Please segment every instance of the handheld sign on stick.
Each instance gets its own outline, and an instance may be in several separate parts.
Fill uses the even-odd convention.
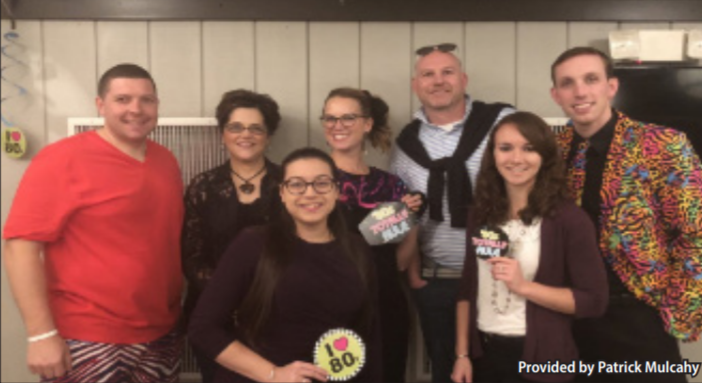
[[[347,381],[359,374],[365,364],[366,356],[366,347],[360,336],[351,330],[342,328],[336,328],[328,331],[321,336],[317,342],[314,349],[314,364],[322,368],[328,372],[330,381]]]
[[[366,216],[366,217],[359,225],[359,230],[369,245],[380,245],[401,242],[404,238],[416,224],[416,214],[409,209],[403,202],[388,202],[380,204]]]
[[[509,238],[504,231],[497,227],[483,226],[473,233],[471,237],[471,245],[473,248],[477,257],[481,259],[488,259],[494,257],[501,257],[508,256],[509,246]]]

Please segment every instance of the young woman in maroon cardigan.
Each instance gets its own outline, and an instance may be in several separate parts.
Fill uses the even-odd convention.
[[[577,359],[577,350],[571,334],[571,323],[574,318],[603,315],[607,301],[607,283],[604,267],[598,251],[594,228],[586,214],[567,199],[563,168],[554,137],[548,125],[536,115],[526,112],[518,112],[503,119],[490,135],[477,185],[475,203],[469,214],[467,250],[457,308],[457,323],[456,360],[452,377],[455,382],[486,381],[492,382],[535,381],[557,382],[573,380],[572,372],[549,374],[528,372],[520,361],[547,366],[556,362],[567,364]],[[485,226],[500,229],[507,234],[510,243],[508,253],[485,260],[477,258],[471,239]]]

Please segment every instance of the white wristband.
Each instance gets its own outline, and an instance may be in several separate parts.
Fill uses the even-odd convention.
[[[58,334],[58,330],[55,329],[48,332],[27,338],[28,342],[33,343],[31,342],[36,342],[42,340],[52,337]]]

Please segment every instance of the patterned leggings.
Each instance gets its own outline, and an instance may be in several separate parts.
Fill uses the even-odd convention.
[[[176,330],[152,342],[133,344],[116,344],[100,343],[67,339],[66,341],[69,348],[73,364],[72,368],[66,375],[53,379],[46,379],[42,377],[42,382],[62,383],[77,382],[178,382],[183,344],[183,338]]]

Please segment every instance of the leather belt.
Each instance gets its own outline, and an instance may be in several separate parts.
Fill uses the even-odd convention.
[[[425,278],[456,279],[460,279],[462,275],[462,270],[458,269],[451,268],[443,266],[431,260],[431,259],[426,258],[423,260],[422,277]]]

